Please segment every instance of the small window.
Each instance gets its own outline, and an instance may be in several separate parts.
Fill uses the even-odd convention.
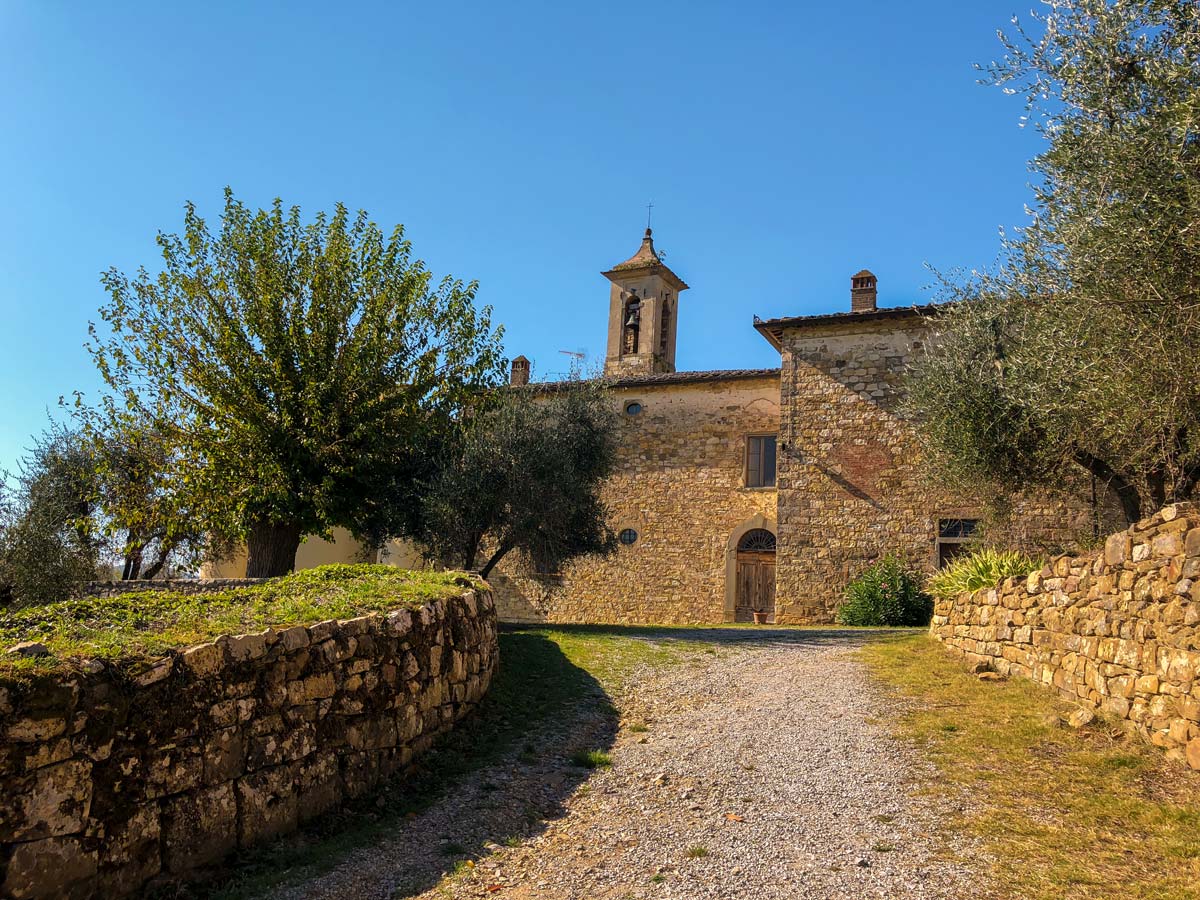
[[[953,518],[953,519],[938,519],[938,536],[936,544],[937,556],[936,560],[938,568],[942,568],[955,558],[966,551],[969,543],[976,532],[979,521],[974,519]]]
[[[625,409],[625,414],[632,416],[636,416],[642,413],[643,407],[641,403],[637,401],[633,401],[626,404]]]
[[[746,487],[751,488],[774,487],[776,483],[776,436],[755,436],[747,438]]]
[[[634,544],[638,538],[638,533],[633,529],[627,528],[620,531],[618,535],[618,540],[624,545],[629,546]]]
[[[979,520],[972,519],[940,519],[939,524],[939,539],[967,539],[974,535]]]

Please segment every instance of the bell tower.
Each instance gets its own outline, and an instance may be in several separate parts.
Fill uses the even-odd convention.
[[[640,248],[631,258],[602,273],[611,283],[609,320],[605,375],[610,376],[657,374],[675,372],[676,331],[679,294],[689,286],[663,263],[654,248],[651,228],[647,227]]]

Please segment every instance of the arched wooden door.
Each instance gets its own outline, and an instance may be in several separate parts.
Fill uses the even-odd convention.
[[[775,621],[775,582],[776,536],[765,529],[753,529],[745,534],[738,543],[736,561],[736,589],[735,622],[750,622],[754,620],[754,611],[766,613],[768,623]]]

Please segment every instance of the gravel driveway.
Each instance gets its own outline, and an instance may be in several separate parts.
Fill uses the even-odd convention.
[[[614,764],[575,786],[582,773],[562,762],[524,765],[518,758],[472,778],[464,788],[410,822],[389,842],[356,853],[331,872],[283,895],[291,898],[498,897],[544,900],[623,900],[627,898],[950,898],[982,895],[977,877],[950,857],[963,850],[940,833],[934,811],[913,797],[914,787],[929,770],[878,725],[891,711],[853,655],[862,633],[731,630],[722,634],[718,651],[676,667],[644,674],[616,701],[623,725],[610,750]],[[584,710],[558,734],[564,750],[603,745],[597,718]],[[441,884],[431,873],[444,871],[459,846],[485,849]]]

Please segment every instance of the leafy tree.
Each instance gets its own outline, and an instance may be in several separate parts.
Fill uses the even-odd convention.
[[[84,414],[95,459],[99,513],[97,525],[110,544],[111,554],[121,561],[122,579],[152,579],[163,573],[194,568],[206,554],[227,550],[218,537],[204,532],[203,517],[193,511],[202,504],[195,495],[184,458],[170,435],[146,420],[110,411],[102,417],[91,411]]]
[[[86,442],[78,432],[53,424],[37,441],[22,463],[15,490],[0,507],[0,603],[17,602],[24,604],[51,602],[65,597],[81,582],[95,577],[102,553],[102,544],[96,539],[95,522],[97,489],[94,462]]]
[[[278,199],[269,210],[250,211],[227,188],[220,229],[215,235],[190,203],[186,206],[183,235],[159,234],[164,270],[154,277],[142,269],[132,279],[112,268],[102,277],[112,299],[100,311],[112,334],[102,337],[94,327],[90,348],[103,378],[116,393],[115,404],[148,417],[177,451],[196,502],[191,512],[211,532],[247,541],[249,576],[279,575],[292,569],[300,537],[345,526],[357,535],[386,534],[398,507],[416,504],[415,486],[424,466],[423,446],[470,396],[496,381],[501,369],[500,330],[490,327],[490,309],[474,309],[476,286],[447,278],[435,285],[398,226],[388,237],[362,212],[352,217],[342,204],[305,225],[296,206],[286,212]]]
[[[991,485],[1010,490],[1034,483],[1060,485],[1081,467],[1112,489],[1131,523],[1153,508],[1194,495],[1200,473],[1200,254],[1200,6],[1191,0],[1055,0],[1036,18],[1036,35],[1017,23],[1012,35],[1001,34],[1006,57],[987,69],[988,80],[1025,97],[1028,119],[1045,137],[1048,148],[1032,161],[1035,200],[1028,225],[1006,241],[1005,261],[999,270],[950,285],[951,298],[962,301],[937,317],[929,352],[914,374],[908,411],[922,420],[929,455],[942,477],[968,486]]]
[[[600,484],[612,471],[616,446],[614,414],[599,382],[573,381],[539,393],[536,388],[504,391],[465,417],[438,455],[440,465],[430,482],[413,535],[444,563],[469,569],[481,561],[481,573],[485,579],[500,560],[513,551],[522,552],[539,572],[557,572],[566,561],[585,554],[612,552],[616,540],[605,522],[606,509],[599,495]]]

